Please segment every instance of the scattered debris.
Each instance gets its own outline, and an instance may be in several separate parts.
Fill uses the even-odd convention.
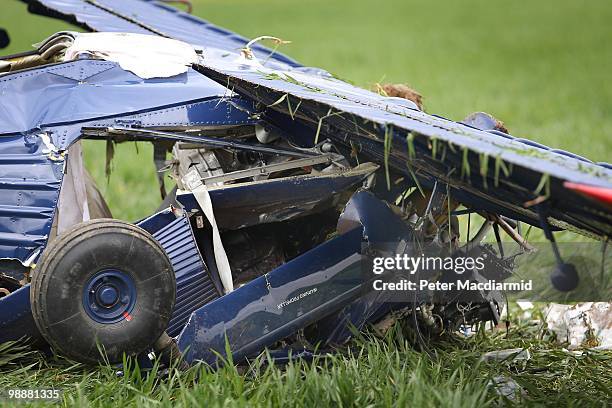
[[[510,378],[503,376],[496,376],[489,382],[489,386],[494,387],[496,392],[500,395],[505,397],[513,401],[525,396],[526,392],[517,382]]]
[[[533,303],[528,301],[517,301],[516,303],[518,307],[521,311],[522,312],[521,317],[522,320],[531,321],[534,313],[536,311],[535,307]],[[537,321],[537,324],[541,324],[541,322]]]
[[[510,362],[521,361],[526,361],[531,359],[531,355],[528,349],[516,348],[512,348],[514,349],[499,350],[488,352],[484,354],[481,358],[484,361],[506,361]]]
[[[467,116],[467,117],[462,121],[480,129],[494,130],[502,132],[508,134],[509,132],[507,128],[504,123],[500,120],[489,114],[485,112],[476,112]]]
[[[377,323],[373,325],[374,330],[378,333],[380,337],[384,337],[391,328],[399,321],[403,319],[411,313],[412,309],[408,307],[402,309],[387,315]]]
[[[545,319],[549,330],[555,333],[559,342],[567,342],[570,350],[582,347],[596,347],[606,349],[612,347],[612,303],[606,302],[587,302],[573,305],[555,304],[550,304],[545,312]]]

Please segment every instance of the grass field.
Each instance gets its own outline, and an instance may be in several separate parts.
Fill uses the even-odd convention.
[[[502,119],[513,134],[576,153],[597,161],[612,161],[612,45],[612,3],[608,1],[534,0],[526,3],[476,0],[424,2],[413,0],[384,0],[376,2],[351,0],[224,0],[195,0],[195,14],[247,36],[274,35],[293,42],[281,50],[307,65],[319,66],[360,86],[371,87],[378,82],[405,82],[423,93],[427,111],[458,120],[474,111],[484,110]],[[502,399],[487,385],[497,374],[513,378],[526,389],[525,404],[560,406],[604,406],[612,400],[612,355],[603,352],[574,355],[547,341],[540,329],[515,320],[509,338],[503,333],[482,333],[472,339],[454,339],[433,345],[429,353],[417,352],[406,343],[399,328],[389,338],[355,342],[352,355],[339,355],[319,364],[296,363],[284,369],[268,367],[254,368],[243,376],[231,367],[214,374],[199,366],[185,374],[173,375],[166,381],[141,380],[137,370],[129,370],[124,378],[115,378],[113,368],[89,369],[60,360],[45,364],[34,354],[18,363],[8,361],[8,353],[0,351],[0,389],[10,386],[63,386],[66,390],[64,404],[84,406],[159,404],[166,406],[184,405],[353,406],[379,405],[450,406],[481,406],[512,403]],[[130,221],[152,213],[159,201],[149,146],[135,146],[131,143],[118,146],[113,165],[113,172],[108,185],[104,173],[104,147],[88,141],[85,158],[116,216]],[[10,32],[14,41],[5,53],[19,52],[52,33],[69,26],[42,17],[28,16],[21,1],[3,0],[0,6],[0,25]],[[482,351],[510,347],[529,347],[534,358],[526,363],[478,363]]]

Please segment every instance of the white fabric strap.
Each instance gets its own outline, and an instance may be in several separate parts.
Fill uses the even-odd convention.
[[[213,247],[215,260],[222,284],[226,294],[234,290],[231,270],[228,258],[222,243],[219,230],[215,218],[211,199],[207,188],[202,182],[195,168],[185,176],[183,182],[191,191],[212,227],[213,233]]]
[[[67,152],[67,160],[66,173],[63,180],[58,202],[57,233],[59,235],[80,222],[86,221],[90,219],[89,206],[85,183],[84,165],[83,161],[81,144],[80,141],[70,146]]]

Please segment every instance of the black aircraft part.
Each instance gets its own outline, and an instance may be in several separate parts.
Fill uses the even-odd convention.
[[[4,29],[0,28],[0,49],[2,48],[6,48],[10,43],[10,38],[7,31]]]

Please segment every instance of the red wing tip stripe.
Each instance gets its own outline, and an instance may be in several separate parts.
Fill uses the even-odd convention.
[[[123,316],[128,322],[132,320],[132,315],[131,315],[127,312],[123,312]]]
[[[612,188],[599,187],[576,183],[569,182],[565,182],[564,185],[565,188],[581,193],[604,203],[612,205]]]

